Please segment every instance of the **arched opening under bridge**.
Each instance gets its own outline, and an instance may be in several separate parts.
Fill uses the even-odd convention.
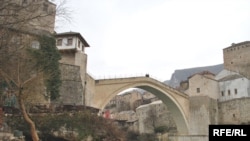
[[[95,93],[93,97],[92,95],[92,102],[88,103],[92,106],[100,109],[104,109],[104,108],[111,99],[121,92],[130,88],[139,88],[149,92],[153,94],[161,100],[162,100],[164,104],[168,107],[168,109],[173,117],[177,127],[178,134],[188,134],[188,127],[189,107],[189,103],[188,96],[170,87],[163,83],[149,77],[132,77],[134,78],[130,78],[110,79],[96,80],[95,89]]]

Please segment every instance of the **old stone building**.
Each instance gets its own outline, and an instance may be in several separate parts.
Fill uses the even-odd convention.
[[[84,104],[84,97],[86,82],[86,76],[87,56],[85,53],[85,47],[89,47],[89,44],[85,40],[80,33],[75,32],[55,33],[54,29],[55,23],[55,18],[56,12],[61,12],[56,10],[56,5],[48,0],[4,0],[0,10],[1,16],[0,15],[1,35],[1,44],[8,41],[8,46],[18,47],[19,45],[25,46],[29,46],[33,48],[39,49],[40,44],[36,38],[42,35],[51,36],[55,35],[57,42],[57,46],[60,52],[62,57],[60,61],[61,65],[62,81],[63,81],[60,93],[61,97],[54,103],[75,104]],[[46,94],[45,89],[43,89],[39,92],[45,95],[38,95],[38,100],[34,100],[37,98],[31,98],[30,101],[35,101],[31,103],[46,103],[50,102],[43,98]],[[44,85],[41,81],[38,85]],[[9,16],[14,15],[16,16]]]
[[[250,105],[250,98],[248,97],[243,97],[241,98],[237,98],[225,101],[222,101],[218,103],[219,114],[218,119],[219,124],[238,124],[236,125],[245,124],[250,124],[250,111],[249,113]]]
[[[233,99],[238,98],[246,97],[250,97],[249,73],[249,69],[250,57],[249,58],[250,50],[250,42],[248,41],[237,43],[238,44],[233,44],[229,47],[223,49],[224,69],[216,75],[206,72],[197,73],[189,77],[187,81],[183,81],[178,89],[185,92],[190,96],[209,96],[210,98],[217,99],[220,101],[224,101]]]
[[[139,106],[136,110],[137,118],[138,116],[139,133],[155,133],[155,130],[160,127],[164,127],[168,128],[169,132],[175,132],[176,128],[176,126],[171,115],[166,106],[161,100],[159,100],[148,104]]]
[[[62,84],[60,92],[61,97],[56,102],[60,104],[83,105],[84,105],[85,101],[84,97],[86,88],[87,62],[87,56],[85,53],[85,48],[90,46],[80,33],[76,32],[65,32],[63,33],[58,33],[55,35],[56,39],[56,45],[61,54],[61,61],[60,59],[61,66],[62,80]]]
[[[121,129],[124,129],[128,131],[136,132],[140,131],[138,129],[139,125],[138,127],[138,119],[135,111],[131,110],[127,111],[123,111],[118,113],[115,113],[111,114],[111,118],[115,124],[116,123]]]
[[[3,62],[7,62],[11,60],[17,60],[18,57],[27,56],[27,52],[24,51],[24,49],[39,49],[40,47],[39,38],[44,35],[47,36],[51,36],[49,29],[45,30],[35,29],[31,30],[27,29],[28,30],[19,29],[21,30],[11,27],[1,26],[0,29],[0,43],[3,48],[2,47],[0,51],[1,57],[1,62],[0,60],[1,67],[5,68],[4,71],[8,72],[10,76],[17,76],[17,69],[14,68],[14,66],[12,68],[7,64]],[[44,82],[42,78],[37,78],[37,80],[32,82],[32,90],[30,89],[24,89],[25,94],[27,103],[29,103],[29,105],[41,103],[48,104],[47,94]],[[18,77],[14,77],[13,81],[17,82],[17,79],[19,76],[19,82],[24,82],[32,77],[32,75],[36,75],[36,71],[33,71],[31,64],[25,63],[30,58],[24,57],[19,63],[19,65],[26,69],[22,69],[24,70],[18,72]],[[7,86],[4,87],[7,87],[3,89],[10,89],[7,91],[3,90],[3,95],[15,94],[13,93],[8,93],[13,90]],[[12,65],[16,65],[16,67],[18,62],[12,62]],[[9,56],[9,54],[14,54],[16,55]],[[2,84],[3,80],[2,78],[0,82]],[[45,87],[35,87],[37,86],[43,86]]]
[[[250,41],[245,41],[243,42],[237,43],[233,43],[232,45],[228,47],[223,49],[224,67],[226,69],[230,71],[236,72],[248,78],[249,80],[250,76],[249,70],[250,68],[250,56],[249,58],[250,50]]]
[[[39,48],[40,44],[38,41],[38,37],[43,35],[47,36],[51,36],[54,32],[55,15],[56,9],[56,5],[48,0],[2,0],[0,8],[0,37],[1,47],[8,47],[8,51],[14,50],[20,47],[29,47],[37,49]]]
[[[224,101],[229,100],[246,97],[250,97],[250,93],[249,89],[250,89],[249,79],[250,77],[249,72],[250,66],[249,68],[250,60],[250,56],[249,58],[250,50],[250,41],[245,41],[243,42],[235,44],[234,42],[230,47],[228,47],[223,49],[224,66],[224,70],[223,70],[218,74],[217,74],[215,79],[218,81],[219,88],[218,99],[220,101]]]
[[[112,109],[113,112],[118,112],[130,110],[134,110],[135,112],[135,109],[143,102],[141,102],[143,98],[142,98],[143,96],[141,92],[135,89],[136,90],[134,90],[127,92],[120,94],[122,95],[117,95],[109,101],[109,102],[106,106],[106,108],[111,109]]]
[[[58,49],[61,53],[62,58],[60,61],[61,63],[75,65],[79,66],[83,64],[86,71],[87,60],[87,56],[85,53],[85,49],[86,47],[90,47],[86,40],[83,37],[80,33],[69,31],[71,32],[57,33],[55,36],[57,41],[56,44]]]
[[[44,76],[40,75],[42,70],[43,69],[38,68],[34,69],[34,58],[30,57],[27,50],[32,51],[40,49],[44,43],[43,41],[39,42],[41,38],[46,36],[46,39],[50,38],[54,32],[55,15],[56,9],[56,5],[48,0],[1,0],[0,7],[0,52],[1,56],[0,63],[1,67],[0,82],[0,91],[1,97],[4,102],[3,105],[5,114],[20,114],[19,106],[17,98],[13,100],[14,96],[18,96],[23,98],[25,107],[26,105],[26,110],[29,111],[30,106],[35,105],[39,103],[48,104],[48,100],[47,97],[49,97],[44,82]],[[9,140],[11,135],[10,130],[5,123],[1,128],[0,140]],[[16,137],[11,137],[13,141],[14,140],[18,140]],[[9,85],[2,85],[7,82]],[[47,40],[52,47],[51,42]],[[4,89],[2,92],[2,87]]]
[[[208,132],[208,125],[213,124],[245,124],[250,122],[250,117],[246,109],[249,108],[250,93],[249,92],[250,87],[249,82],[248,74],[249,68],[248,68],[250,60],[248,56],[250,50],[249,41],[235,44],[227,48],[223,49],[224,65],[224,69],[215,76],[211,74],[210,75],[198,73],[189,77],[188,81],[184,81],[181,85],[180,90],[186,92],[189,96],[190,103],[189,107],[190,111],[189,131],[191,135],[206,135]]]
[[[111,115],[112,119],[119,120],[129,121],[133,121],[137,120],[137,117],[135,111],[131,110],[127,110],[129,111],[122,111],[118,113],[115,113]]]
[[[250,91],[249,93],[250,84],[250,80],[238,73],[227,70],[223,70],[223,71],[219,73],[216,77],[216,78],[218,81],[219,85],[219,89],[218,100],[221,101],[225,101],[233,99],[246,97],[250,97]]]
[[[41,31],[47,31],[51,33],[54,33],[55,20],[56,10],[56,5],[53,3],[47,0],[3,0],[1,1],[0,12],[1,13],[0,20],[0,25],[10,28],[25,31],[32,31],[33,29],[33,32],[38,30]]]
[[[208,96],[214,99],[217,99],[218,97],[218,84],[216,80],[215,79],[215,75],[207,71],[203,71],[203,72],[195,74],[194,75],[189,77],[188,81],[189,85],[188,89],[185,92],[190,96]]]
[[[146,91],[135,89],[134,90],[123,93],[124,94],[117,95],[111,100],[110,101],[105,108],[109,110],[111,119],[112,119],[118,123],[118,125],[123,126],[123,128],[127,128],[128,131],[132,131],[140,133],[150,133],[150,134],[155,132],[155,130],[160,129],[168,130],[163,132],[171,132],[175,133],[176,131],[176,127],[171,115],[171,114],[167,109],[166,105],[154,95],[153,94]],[[127,111],[128,108],[130,108],[130,111]],[[134,106],[130,106],[131,103]],[[134,110],[133,107],[137,107]],[[118,107],[123,107],[122,109]],[[105,117],[105,113],[104,111],[104,115]]]

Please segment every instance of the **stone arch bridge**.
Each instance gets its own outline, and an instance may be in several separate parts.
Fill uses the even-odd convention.
[[[188,134],[189,120],[189,99],[187,95],[183,93],[178,91],[171,87],[161,82],[146,75],[147,76],[137,77],[123,78],[107,79],[103,79],[95,80],[94,88],[95,92],[91,94],[91,100],[87,102],[89,103],[86,105],[102,109],[103,109],[114,96],[123,91],[130,88],[138,88],[143,89],[153,94],[163,101],[167,106],[172,115],[173,115],[177,128],[179,134]]]

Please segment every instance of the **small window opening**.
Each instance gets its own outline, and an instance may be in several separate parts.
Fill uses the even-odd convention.
[[[197,90],[197,93],[200,93],[200,88],[195,89]]]
[[[67,43],[68,46],[72,45],[73,41],[73,39],[72,38],[68,38]]]
[[[40,48],[40,43],[37,41],[32,41],[31,46],[33,47],[31,48],[38,49]]]
[[[80,41],[78,39],[78,48],[80,48]]]
[[[221,96],[224,96],[224,91],[221,91]]]
[[[58,39],[57,42],[57,46],[61,46],[62,44],[62,39]]]
[[[237,95],[237,89],[234,89],[235,95]]]

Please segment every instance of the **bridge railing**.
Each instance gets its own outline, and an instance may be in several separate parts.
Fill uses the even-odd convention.
[[[173,91],[177,92],[177,94],[181,93],[186,95],[186,94],[169,85],[163,82],[166,80],[161,80],[151,75],[146,73],[145,75],[145,73],[143,74],[127,75],[115,75],[111,76],[111,75],[99,77],[96,77],[92,75],[90,76],[92,77],[96,80],[101,80],[116,79],[130,78],[135,77],[149,77],[156,81],[157,82],[159,82],[165,85],[166,88],[167,86],[167,88],[172,90]]]
[[[96,76],[88,72],[88,74],[94,78],[96,80],[111,79],[127,78],[136,77],[143,77],[147,76],[157,80],[161,82],[167,81],[162,78],[159,78],[155,76],[148,73],[143,73],[127,74],[116,74],[108,75]]]

